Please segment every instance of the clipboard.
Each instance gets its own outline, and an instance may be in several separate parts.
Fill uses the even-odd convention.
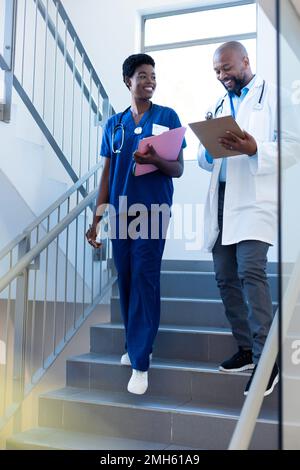
[[[162,159],[170,161],[176,161],[181,149],[186,129],[185,127],[180,127],[178,128],[172,129],[161,134],[156,136],[147,137],[143,139],[139,142],[138,151],[143,154],[147,152],[147,148],[148,144],[151,144]],[[139,176],[159,170],[156,166],[151,164],[140,164],[136,163],[133,168],[133,172],[134,176]]]
[[[226,131],[231,131],[239,137],[244,139],[244,134],[243,132],[233,117],[229,115],[224,117],[217,118],[189,124],[190,127],[199,139],[201,143],[213,158],[220,158],[240,155],[241,153],[233,150],[225,149],[217,140],[226,136]]]

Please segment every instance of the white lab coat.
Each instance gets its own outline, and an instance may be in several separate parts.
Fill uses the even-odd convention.
[[[275,241],[277,229],[277,185],[278,163],[277,126],[277,92],[274,86],[266,83],[261,110],[255,109],[261,95],[263,80],[257,76],[253,86],[240,105],[236,118],[238,124],[256,139],[258,149],[257,156],[251,157],[243,155],[227,158],[227,168],[223,220],[222,245],[229,245],[246,240],[259,240],[271,244]],[[209,190],[206,201],[204,217],[204,249],[210,252],[213,248],[219,233],[217,213],[218,209],[218,192],[219,176],[222,159],[216,159],[211,165],[206,161],[204,146],[199,146],[198,160],[200,167],[208,171],[212,172]],[[228,95],[224,102],[223,110],[218,113],[218,117],[231,114],[230,101]],[[292,139],[290,139],[290,148],[285,148],[286,155],[294,159],[293,153],[294,151]],[[211,111],[215,111],[216,105]],[[297,148],[299,152],[299,142]]]

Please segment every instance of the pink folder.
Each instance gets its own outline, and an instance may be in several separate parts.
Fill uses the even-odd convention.
[[[166,160],[173,161],[177,160],[179,154],[181,149],[186,129],[185,127],[180,127],[165,132],[157,136],[153,136],[142,139],[139,143],[138,151],[141,153],[147,153],[147,145],[151,143],[157,153],[161,158]],[[157,170],[157,166],[150,164],[139,164],[137,163],[134,168],[134,176],[140,176]]]

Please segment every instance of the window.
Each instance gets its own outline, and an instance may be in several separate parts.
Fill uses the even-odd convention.
[[[165,15],[143,17],[144,32],[143,37],[143,51],[150,54],[156,62],[157,88],[155,95],[155,102],[174,108],[180,117],[183,125],[187,126],[189,122],[195,122],[203,119],[208,108],[221,96],[225,94],[224,88],[217,80],[212,65],[212,56],[217,47],[226,41],[239,40],[244,44],[248,51],[253,72],[256,68],[256,5],[252,1],[245,4],[234,6],[228,6],[224,5],[207,9],[196,10]],[[185,159],[192,160],[196,158],[198,145],[198,140],[189,128],[186,135],[188,146],[185,152]]]

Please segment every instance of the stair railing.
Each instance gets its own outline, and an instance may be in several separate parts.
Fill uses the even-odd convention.
[[[0,266],[2,276],[0,280],[0,340],[1,344],[0,365],[0,430],[14,416],[15,431],[21,430],[21,406],[24,399],[33,389],[79,329],[85,320],[108,292],[115,279],[110,262],[110,245],[107,231],[101,232],[105,249],[100,249],[97,262],[93,255],[93,249],[86,243],[85,234],[92,216],[90,207],[95,201],[97,195],[96,178],[99,168],[99,164],[43,214],[5,249],[0,254]],[[83,199],[80,190],[82,186],[89,194]]]
[[[99,142],[100,135],[99,128],[114,112],[106,92],[60,0],[6,0],[5,8],[6,24],[4,55],[0,55],[0,67],[5,71],[6,93],[6,101],[4,105],[4,120],[9,123],[11,112],[11,104],[12,86],[16,90],[74,183],[85,174],[98,162]]]

